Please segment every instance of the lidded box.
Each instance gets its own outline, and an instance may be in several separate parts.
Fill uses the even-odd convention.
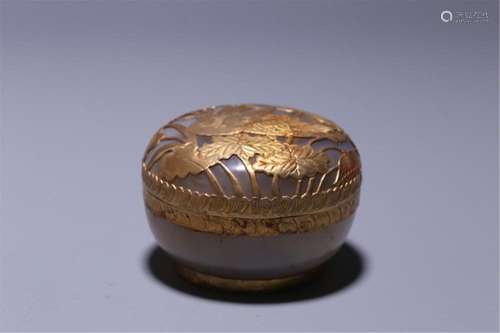
[[[179,274],[193,282],[229,289],[244,290],[267,290],[294,284],[308,277],[333,255],[345,239],[358,204],[361,180],[360,158],[357,149],[347,134],[335,123],[319,116],[292,108],[266,105],[245,104],[209,107],[186,114],[171,121],[154,134],[145,151],[142,166],[145,205],[150,226],[159,244],[177,263]]]

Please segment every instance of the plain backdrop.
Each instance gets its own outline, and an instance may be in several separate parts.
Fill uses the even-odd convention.
[[[467,331],[498,330],[499,296],[498,159],[498,1],[438,1],[1,1],[1,121],[0,330],[110,330],[119,331],[142,330],[292,330]],[[140,162],[145,145],[155,130],[173,117],[206,105],[243,102],[267,103],[294,106],[332,118],[351,134],[362,155],[364,178],[361,203],[348,240],[347,254],[322,283],[327,287],[311,287],[281,295],[249,299],[204,294],[155,272],[169,267],[158,252],[146,223],[141,191]],[[445,23],[439,18],[442,11],[477,10],[488,13],[488,21],[474,24]],[[342,286],[328,292],[328,284],[354,264],[358,262],[358,271]]]

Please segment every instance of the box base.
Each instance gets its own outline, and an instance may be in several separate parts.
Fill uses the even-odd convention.
[[[228,278],[202,273],[186,266],[177,263],[176,266],[177,273],[186,280],[197,285],[236,292],[268,292],[288,288],[306,282],[320,273],[322,266],[315,268],[299,274],[271,279],[253,279],[249,280]]]

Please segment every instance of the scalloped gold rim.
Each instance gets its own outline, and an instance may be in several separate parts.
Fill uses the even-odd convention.
[[[324,228],[332,224],[341,222],[353,215],[359,203],[359,191],[355,192],[349,197],[326,210],[307,214],[291,216],[284,216],[272,218],[257,218],[222,216],[217,216],[206,214],[198,214],[177,208],[163,201],[147,190],[145,188],[144,193],[145,205],[153,215],[164,219],[166,223],[173,223],[192,230],[203,232],[235,236],[274,236],[279,234],[294,233],[302,233]]]
[[[202,193],[178,186],[160,178],[146,168],[143,163],[142,174],[144,188],[151,194],[164,203],[183,211],[198,214],[226,217],[253,218],[277,218],[307,214],[317,213],[328,210],[358,193],[361,185],[361,175],[357,169],[355,173],[346,175],[343,182],[336,186],[325,190],[321,192],[304,195],[272,197],[257,197],[249,198],[245,196],[240,197]]]

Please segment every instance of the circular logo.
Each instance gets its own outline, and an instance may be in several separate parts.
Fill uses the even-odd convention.
[[[441,12],[441,20],[446,23],[448,23],[452,21],[453,20],[453,16],[452,12],[448,10],[445,10]]]

